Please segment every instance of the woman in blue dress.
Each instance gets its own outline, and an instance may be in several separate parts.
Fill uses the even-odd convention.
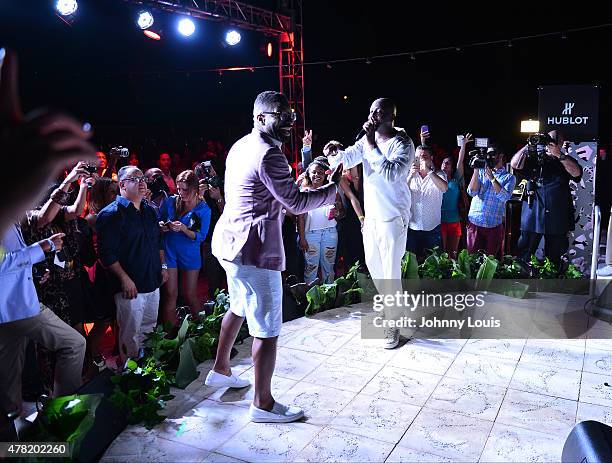
[[[198,187],[198,178],[192,170],[186,170],[176,177],[177,194],[166,199],[160,209],[160,224],[163,234],[163,240],[166,263],[168,267],[169,279],[162,288],[161,308],[164,322],[170,322],[175,326],[177,319],[176,308],[179,280],[181,284],[182,295],[193,316],[197,315],[202,309],[197,297],[197,281],[202,264],[201,260],[200,245],[207,235],[210,223],[211,211],[205,201],[199,196]]]

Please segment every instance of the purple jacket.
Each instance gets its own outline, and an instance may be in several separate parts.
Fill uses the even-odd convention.
[[[333,184],[308,192],[300,192],[291,175],[287,159],[280,149],[281,143],[253,128],[253,131],[235,143],[229,152],[226,163],[225,188],[225,206],[224,211],[216,225],[212,239],[212,252],[219,259],[233,261],[242,251],[242,265],[254,265],[259,268],[281,271],[285,269],[285,259],[281,229],[284,216],[283,207],[295,214],[301,214],[328,204],[334,204],[337,189]]]

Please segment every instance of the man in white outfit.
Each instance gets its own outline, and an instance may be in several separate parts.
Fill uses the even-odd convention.
[[[396,108],[392,100],[385,98],[379,98],[372,103],[368,119],[363,126],[364,135],[353,145],[344,150],[338,150],[339,144],[331,141],[324,147],[324,154],[329,155],[331,169],[342,163],[345,170],[363,163],[365,220],[363,230],[364,247],[366,264],[379,292],[384,293],[401,291],[401,260],[405,251],[407,229],[410,217],[411,201],[407,178],[414,159],[414,144],[403,129],[395,128]],[[399,328],[385,329],[385,348],[392,349],[399,344]]]

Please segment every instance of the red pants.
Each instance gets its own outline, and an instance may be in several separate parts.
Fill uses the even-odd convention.
[[[504,236],[504,227],[503,223],[497,226],[490,228],[483,227],[475,225],[468,220],[466,228],[467,232],[467,246],[468,252],[473,253],[479,250],[485,251],[488,255],[492,255],[495,257],[499,257],[500,252]]]

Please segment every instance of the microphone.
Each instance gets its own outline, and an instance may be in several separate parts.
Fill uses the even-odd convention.
[[[362,128],[357,135],[355,139],[355,141],[357,141],[365,135],[366,133],[365,129]]]

